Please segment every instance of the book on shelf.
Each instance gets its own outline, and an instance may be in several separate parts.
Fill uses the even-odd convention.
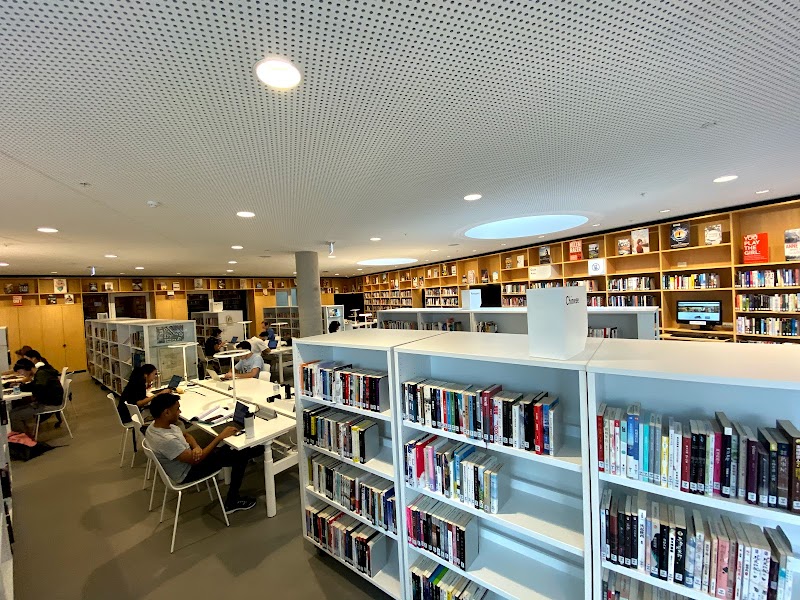
[[[789,420],[778,420],[775,427],[751,427],[729,419],[723,411],[716,412],[713,419],[693,419],[682,421],[655,413],[640,415],[638,403],[624,409],[603,404],[597,409],[598,469],[602,472],[688,493],[742,500],[759,506],[800,512],[800,433]]]
[[[786,229],[784,235],[784,255],[786,261],[800,261],[800,228]]]
[[[588,259],[594,259],[599,258],[600,254],[599,249],[599,243],[588,243]]]
[[[68,293],[64,295],[64,304],[67,305],[74,305],[75,303],[75,298],[74,294]]]
[[[506,489],[501,484],[500,475],[503,465],[497,457],[488,452],[477,451],[475,446],[467,442],[460,442],[433,435],[423,435],[404,444],[405,474],[406,484],[411,487],[428,489],[433,492],[489,513],[496,514],[507,498]]]
[[[631,233],[631,253],[637,254],[650,253],[650,246],[649,229],[645,228],[634,230]]]
[[[326,407],[317,407],[303,410],[303,416],[304,443],[337,453],[342,459],[363,464],[373,459],[380,453],[381,447],[379,426],[376,422],[359,415]]]
[[[704,245],[708,246],[711,245],[718,245],[722,243],[722,224],[720,223],[705,226],[704,231]]]
[[[549,246],[542,246],[538,248],[539,264],[544,265],[551,264],[551,254]]]
[[[747,234],[743,236],[743,263],[747,264],[758,263],[764,263],[769,261],[769,246],[767,233],[757,233],[753,234]]]
[[[384,568],[389,558],[389,545],[387,536],[361,521],[320,500],[316,500],[305,509],[307,535],[331,554],[371,578]]]
[[[13,284],[7,283],[8,284],[4,284],[4,293],[7,294],[13,294],[14,292],[14,288]]]
[[[706,516],[699,510],[687,510],[680,506],[652,500],[647,493],[639,491],[636,496],[622,494],[605,488],[599,507],[601,561],[650,575],[656,589],[659,585],[658,580],[684,587],[718,598],[791,598],[794,575],[787,570],[798,561],[782,528],[761,527],[724,516]]]
[[[444,600],[482,600],[488,593],[487,589],[427,557],[419,557],[409,569],[411,588],[411,600],[429,600],[429,598],[440,598]]]
[[[523,254],[521,254],[516,256],[516,267],[519,268],[524,268],[526,265],[526,256]]]
[[[579,240],[569,241],[569,261],[575,261],[582,260],[583,258],[582,242]]]
[[[691,229],[688,222],[678,222],[672,224],[670,228],[670,248],[673,249],[684,248],[690,246],[691,240]]]
[[[479,552],[478,520],[475,516],[425,495],[419,495],[405,508],[408,527],[408,540],[411,545],[432,553],[462,569],[468,569]]]
[[[50,305],[56,305],[57,303],[57,296],[52,294],[51,294],[47,296],[47,304]]]
[[[132,292],[133,291],[142,291],[143,289],[143,284],[142,279],[133,279],[131,285]]]
[[[480,274],[481,279],[481,283],[489,283],[489,273],[488,269],[481,269],[481,276]]]
[[[98,290],[98,286],[96,282],[90,282],[88,287],[88,291],[91,292],[97,292]]]

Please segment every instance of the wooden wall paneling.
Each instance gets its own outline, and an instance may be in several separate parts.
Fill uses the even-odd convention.
[[[38,314],[41,324],[42,338],[41,347],[34,346],[55,368],[59,370],[67,365],[66,356],[63,315],[62,306],[56,305],[39,306]]]
[[[86,369],[85,341],[84,334],[83,309],[80,304],[58,306],[62,310],[63,333],[63,338],[66,345],[65,352],[66,365],[73,371]]]

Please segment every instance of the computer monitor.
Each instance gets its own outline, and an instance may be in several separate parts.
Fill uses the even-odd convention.
[[[676,320],[679,324],[698,325],[708,329],[722,324],[722,307],[720,301],[694,300],[688,300],[684,301],[677,301]]]

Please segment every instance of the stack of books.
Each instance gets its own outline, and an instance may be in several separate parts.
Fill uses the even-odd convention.
[[[589,327],[588,332],[588,337],[611,338],[615,338],[619,337],[617,327],[613,327],[595,328]]]
[[[603,561],[639,571],[657,579],[689,588],[719,598],[748,598],[765,600],[769,597],[792,598],[793,572],[798,567],[798,558],[794,555],[788,538],[781,528],[764,528],[723,516],[704,517],[698,510],[689,511],[680,506],[650,501],[646,493],[640,491],[636,497],[613,493],[610,488],[603,492],[600,507],[600,530],[601,554]]]
[[[639,295],[633,296],[629,295],[625,296],[621,295],[610,295],[608,301],[608,305],[614,307],[632,307],[655,306],[657,305],[655,297],[651,295]]]
[[[787,268],[783,269],[736,271],[735,286],[743,288],[776,287],[783,287],[796,286],[800,285],[800,268]]]
[[[486,596],[488,592],[486,589],[431,559],[426,557],[421,557],[410,567],[412,600],[430,600],[434,599],[447,600],[480,600]]]
[[[301,391],[303,395],[317,399],[377,412],[383,411],[388,405],[388,373],[378,371],[353,368],[352,364],[318,360],[300,364],[301,381]]]
[[[478,527],[477,518],[427,496],[419,495],[406,508],[409,544],[430,552],[462,569],[467,569],[478,554]]]
[[[521,393],[502,390],[502,386],[498,384],[486,386],[451,383],[426,379],[404,382],[403,387],[404,420],[462,435],[468,438],[547,455],[555,455],[559,450],[563,436],[563,429],[559,399],[544,392]]]
[[[499,474],[503,466],[499,459],[488,452],[478,451],[475,446],[467,442],[458,442],[430,434],[404,444],[405,454],[405,482],[411,487],[424,488],[449,498],[456,499],[477,509],[496,514],[505,501],[504,493],[505,489],[499,485]]]
[[[365,473],[353,465],[343,463],[334,458],[324,455],[316,454],[310,457],[311,468],[309,474],[310,483],[315,491],[341,506],[367,519],[373,524],[395,533],[397,532],[394,483],[376,475]]]
[[[423,329],[431,331],[463,331],[463,326],[461,322],[457,322],[451,319],[446,321],[432,322],[427,322],[423,323]]]
[[[736,329],[737,333],[745,334],[768,335],[782,337],[795,337],[800,336],[800,320],[793,318],[761,317],[755,317],[737,316],[736,323]]]
[[[700,273],[684,275],[663,275],[662,280],[662,288],[666,290],[682,290],[699,289],[720,288],[720,276],[716,273],[710,272],[708,273]]]
[[[604,600],[682,600],[686,597],[674,592],[650,586],[637,580],[616,572],[604,570],[603,575],[601,599]]]
[[[304,442],[308,445],[315,446],[338,454],[341,458],[351,460],[357,463],[365,463],[379,454],[381,446],[379,428],[375,421],[354,414],[324,407],[303,410],[303,430]]]
[[[656,280],[654,277],[646,276],[631,276],[633,277],[619,278],[610,278],[608,281],[608,291],[614,291],[643,290],[651,290],[656,289]]]
[[[783,294],[737,294],[735,308],[741,311],[757,311],[762,310],[766,312],[800,312],[800,294],[796,293],[787,293]]]
[[[385,320],[381,322],[381,328],[386,329],[393,329],[414,330],[418,330],[418,325],[416,321],[412,321]]]
[[[371,578],[385,566],[389,555],[388,538],[376,530],[333,507],[320,501],[305,509],[307,533],[314,541],[334,556]]]
[[[778,420],[775,427],[752,427],[731,420],[722,412],[717,412],[714,419],[699,419],[683,421],[658,414],[642,415],[638,404],[629,405],[626,409],[611,407],[601,404],[597,414],[597,427],[599,471],[689,493],[740,499],[759,506],[789,510],[800,513],[800,431],[788,420]]]

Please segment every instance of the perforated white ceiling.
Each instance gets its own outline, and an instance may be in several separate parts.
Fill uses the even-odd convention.
[[[799,4],[741,0],[680,2],[614,1],[533,2],[404,0],[244,2],[214,1],[8,0],[0,5],[0,184],[3,209],[0,233],[0,260],[12,263],[2,273],[82,272],[90,264],[114,274],[145,265],[142,274],[223,273],[233,259],[236,274],[291,274],[295,249],[319,249],[323,270],[350,275],[359,259],[395,255],[427,260],[501,248],[498,242],[469,241],[460,234],[470,226],[497,218],[558,211],[586,214],[592,223],[610,227],[660,218],[659,209],[670,208],[675,215],[800,192],[800,64],[798,60]],[[305,80],[292,92],[275,92],[259,84],[252,66],[267,54],[289,58],[302,72]],[[721,186],[711,179],[731,172],[740,177]],[[336,240],[336,259],[325,259],[327,240]],[[42,224],[62,230],[51,236],[34,231]],[[256,212],[254,220],[234,217],[238,209]],[[476,192],[484,199],[466,204],[463,195]],[[151,198],[163,203],[157,210],[145,207]]]

